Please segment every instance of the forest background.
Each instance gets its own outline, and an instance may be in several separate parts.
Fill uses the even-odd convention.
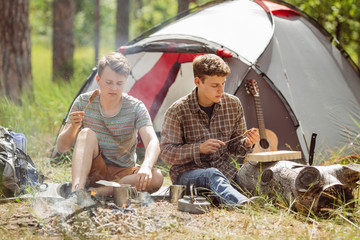
[[[25,134],[27,142],[27,151],[40,171],[46,176],[45,182],[58,182],[71,181],[71,162],[55,167],[48,162],[58,132],[66,112],[81,86],[96,64],[98,58],[107,53],[115,50],[122,44],[138,36],[145,31],[182,11],[207,2],[207,0],[50,0],[0,0],[0,125]],[[247,239],[293,239],[359,239],[360,208],[349,211],[342,207],[331,213],[329,219],[322,219],[312,215],[300,216],[284,205],[267,203],[266,207],[258,209],[248,209],[237,211],[225,211],[218,209],[198,217],[180,215],[175,206],[166,205],[157,209],[154,215],[162,217],[161,213],[164,209],[170,211],[166,220],[170,226],[154,233],[153,237],[168,239],[237,239],[241,236]],[[320,23],[334,38],[334,43],[338,41],[358,66],[360,62],[360,0],[285,0],[304,11]],[[26,203],[21,204],[17,203],[0,204],[0,239],[12,239],[19,235],[23,239],[42,239],[28,230],[35,226],[28,218],[29,212]],[[66,67],[54,64],[54,59],[63,61]],[[168,170],[166,165],[161,166],[165,176]],[[170,184],[166,176],[164,185]],[[144,239],[148,234],[137,238]],[[10,15],[19,18],[14,20]],[[9,77],[9,69],[13,75]],[[13,64],[15,60],[20,64]],[[356,196],[358,200],[359,189]]]
[[[23,44],[26,40],[30,46],[27,56],[30,60],[30,72],[26,75],[20,71],[19,89],[14,96],[5,85],[8,80],[3,74],[9,61],[0,61],[0,125],[25,134],[27,138],[28,152],[36,162],[45,163],[53,150],[54,142],[66,112],[80,87],[96,64],[97,59],[108,52],[115,50],[123,44],[165,20],[175,16],[181,11],[195,7],[209,1],[203,0],[98,0],[39,0],[23,1],[1,1],[0,6],[0,29],[2,33],[6,33],[6,24],[11,24],[6,17],[6,4],[24,5],[29,14],[22,20],[29,22],[29,35],[24,35]],[[356,64],[360,62],[360,0],[287,0],[287,2],[303,10],[321,24],[344,48]],[[71,33],[62,32],[63,36],[56,35],[56,25],[55,21],[66,29],[64,22],[70,23]],[[0,59],[6,59],[6,44],[2,44],[5,34],[0,34]],[[61,68],[54,66],[54,61],[66,57],[62,60],[70,62],[70,68]],[[73,48],[73,52],[66,56],[60,55],[67,51],[66,42]],[[65,15],[71,11],[71,16]],[[69,36],[72,40],[68,41]]]

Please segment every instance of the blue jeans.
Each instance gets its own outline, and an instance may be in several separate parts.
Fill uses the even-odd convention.
[[[226,205],[239,205],[249,201],[249,199],[236,190],[230,183],[228,179],[216,168],[208,168],[206,169],[200,169],[190,170],[179,175],[177,179],[177,184],[189,186],[190,184],[194,184],[194,187],[198,188],[200,187],[210,189],[214,193],[215,193],[217,197],[220,202]]]

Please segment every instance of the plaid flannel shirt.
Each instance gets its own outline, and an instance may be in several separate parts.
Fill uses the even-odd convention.
[[[246,130],[246,124],[243,109],[239,99],[231,94],[224,93],[219,103],[215,103],[211,119],[208,116],[200,107],[197,98],[197,87],[191,93],[175,102],[166,112],[161,134],[161,159],[171,165],[170,173],[171,181],[175,184],[178,176],[183,173],[190,170],[202,168],[209,168],[214,167],[221,171],[227,178],[232,179],[235,175],[237,170],[233,161],[233,156],[245,156],[246,153],[252,151],[252,148],[246,148],[244,145],[245,139],[244,135],[226,144],[226,146],[222,147],[214,154],[200,154],[200,144],[211,138],[220,140],[224,142],[243,134]]]

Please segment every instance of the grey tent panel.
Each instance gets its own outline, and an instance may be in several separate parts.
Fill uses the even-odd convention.
[[[288,101],[300,122],[300,128],[298,133],[300,141],[307,138],[314,132],[318,133],[318,152],[326,155],[331,153],[336,147],[349,146],[351,151],[352,146],[348,145],[356,137],[359,130],[352,118],[359,119],[360,107],[359,95],[360,91],[360,84],[359,77],[349,63],[344,57],[339,58],[340,53],[318,29],[308,23],[304,17],[294,17],[293,19],[274,17],[276,26],[273,38],[270,45],[258,62],[259,67],[274,83]],[[309,143],[303,141],[303,148]]]

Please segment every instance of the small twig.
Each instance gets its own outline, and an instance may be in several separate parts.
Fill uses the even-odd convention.
[[[287,208],[284,206],[278,203],[275,203],[275,205],[279,206],[281,208],[288,210],[288,212],[292,213],[296,215],[306,217],[303,215],[299,214],[299,213],[292,210],[288,208]],[[310,219],[313,223],[317,223],[316,220],[310,217],[307,217],[307,219]]]
[[[83,207],[77,210],[69,215],[65,217],[65,221],[66,221],[83,212],[88,210],[92,208],[97,208],[99,205],[99,203],[94,203],[96,204],[93,204],[89,206]]]
[[[243,135],[240,135],[236,137],[231,139],[224,142],[226,144],[229,142],[241,137],[243,137]]]
[[[92,94],[89,99],[87,104],[83,110],[85,113],[85,111],[90,103],[94,100],[99,93],[99,89],[96,89]]]
[[[83,110],[84,111],[85,111],[90,103],[90,101],[89,101]]]
[[[344,219],[346,221],[358,229],[360,229],[360,227],[355,224],[342,215],[343,214],[338,213],[338,215]]]
[[[245,130],[244,134],[238,136],[224,142],[225,144],[229,142],[244,136],[245,137],[250,131],[250,129],[246,131]]]
[[[139,231],[142,229],[134,225],[133,224],[126,221],[121,222],[129,227],[131,227]]]

